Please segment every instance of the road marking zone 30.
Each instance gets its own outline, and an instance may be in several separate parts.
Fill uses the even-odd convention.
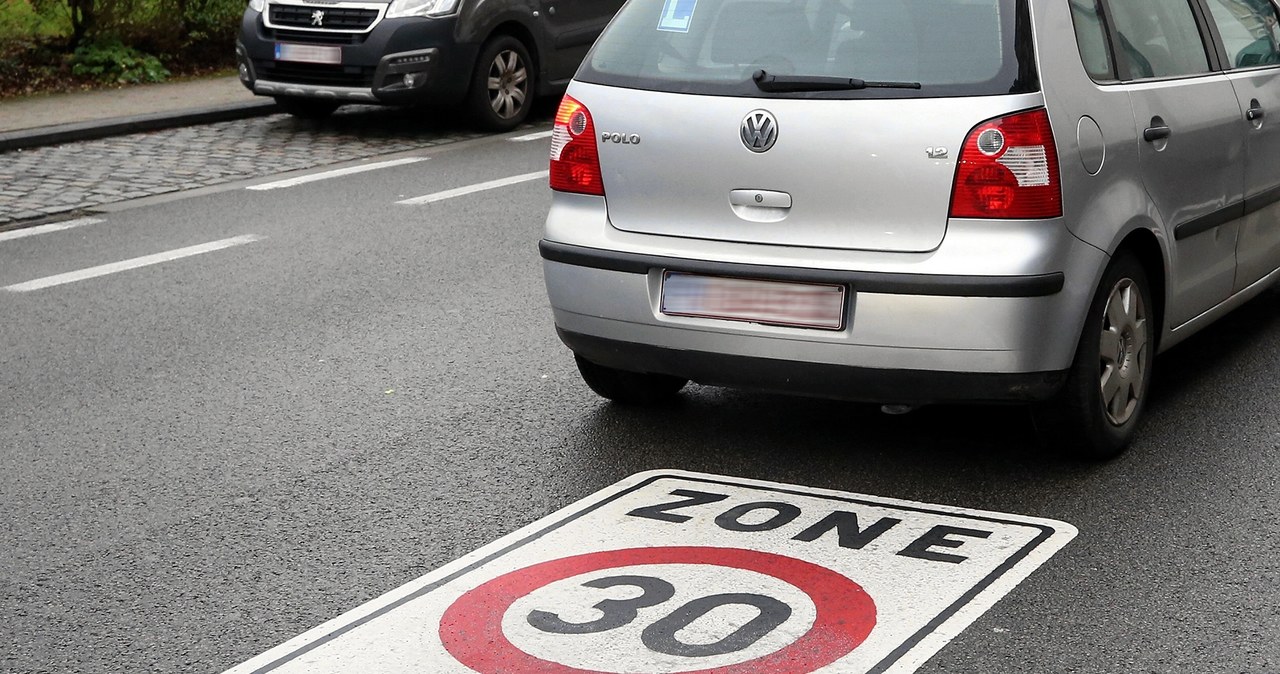
[[[1077,535],[1072,525],[1050,520],[704,474],[664,471],[638,474],[555,513],[231,669],[228,674],[359,671],[506,674],[676,674],[911,673]]]

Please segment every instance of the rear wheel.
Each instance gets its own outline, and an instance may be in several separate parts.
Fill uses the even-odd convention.
[[[471,83],[466,104],[471,118],[478,127],[494,131],[508,131],[519,125],[527,116],[533,103],[535,72],[527,49],[521,41],[509,35],[500,35],[491,40],[482,48]]]
[[[686,384],[688,380],[677,377],[659,374],[630,372],[600,365],[587,360],[575,354],[575,359],[582,378],[593,391],[605,398],[621,404],[650,405],[673,399]]]
[[[318,120],[328,117],[339,107],[340,103],[326,100],[302,98],[285,96],[276,96],[275,101],[285,112],[297,118]]]
[[[1145,270],[1133,255],[1122,252],[1109,265],[1090,307],[1074,361],[1063,389],[1055,398],[1039,405],[1033,409],[1038,429],[1046,443],[1065,454],[1081,459],[1098,460],[1110,458],[1120,453],[1128,445],[1140,420],[1147,398],[1156,346],[1155,325],[1149,283]]]

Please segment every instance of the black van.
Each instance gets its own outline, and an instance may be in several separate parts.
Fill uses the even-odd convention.
[[[535,96],[562,92],[595,39],[624,0],[249,0],[236,47],[240,81],[255,94],[274,97],[287,112],[303,118],[325,117],[344,103],[463,105],[475,124],[490,130],[509,130],[526,117]]]

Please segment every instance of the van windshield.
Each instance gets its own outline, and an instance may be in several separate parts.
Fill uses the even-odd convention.
[[[660,91],[721,95],[820,98],[889,98],[988,95],[1038,91],[1025,0],[630,0],[614,19],[578,72],[577,79],[587,82]],[[760,71],[782,78],[839,78],[878,82],[919,83],[919,87],[853,87],[807,90],[800,86],[763,94],[752,78]]]

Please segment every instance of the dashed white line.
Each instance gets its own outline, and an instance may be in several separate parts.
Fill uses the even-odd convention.
[[[386,168],[420,162],[428,159],[425,157],[411,157],[343,168],[266,183],[249,186],[245,189],[260,191],[291,187],[312,182]]]
[[[418,205],[431,203],[466,195],[548,177],[550,171],[539,171],[539,172],[524,174],[453,189],[413,198],[402,200],[395,203],[403,205]]]
[[[96,218],[79,218],[70,220],[3,232],[0,232],[0,242],[18,239],[52,232],[101,223],[103,220]]]
[[[173,250],[47,277],[4,287],[3,290],[11,292],[27,292],[75,282],[201,254],[250,243],[266,238],[258,235],[243,235]]]
[[[546,131],[538,132],[525,135],[514,137],[507,139],[511,142],[526,142],[544,139],[551,137],[553,133],[550,129]]]

